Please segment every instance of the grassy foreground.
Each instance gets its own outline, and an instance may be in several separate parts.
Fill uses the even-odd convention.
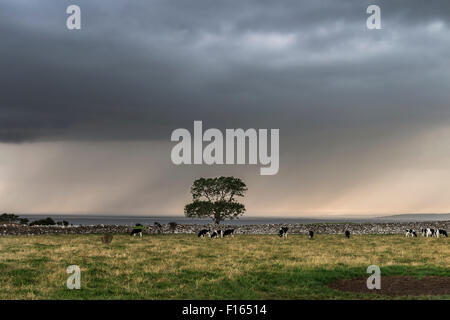
[[[313,241],[302,235],[291,235],[283,239],[273,235],[238,235],[234,238],[214,239],[198,238],[194,235],[147,235],[142,238],[131,238],[127,235],[115,235],[112,244],[101,244],[100,235],[49,235],[45,236],[12,236],[0,237],[0,299],[355,299],[390,298],[363,294],[345,293],[331,289],[326,284],[337,279],[367,277],[366,268],[373,264],[381,266],[382,275],[407,275],[420,277],[425,275],[450,276],[450,239],[410,238],[398,236],[364,235],[346,239],[341,235],[317,235]],[[78,265],[81,269],[81,290],[70,290],[66,288],[66,268],[70,265]],[[431,298],[450,299],[450,295]]]

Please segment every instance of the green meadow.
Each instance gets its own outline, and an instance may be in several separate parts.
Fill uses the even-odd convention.
[[[356,235],[348,239],[341,235],[317,235],[313,241],[304,235],[289,235],[286,239],[273,235],[237,235],[233,238],[214,239],[199,238],[195,235],[164,234],[160,235],[146,235],[141,238],[124,235],[115,235],[111,244],[103,244],[99,235],[0,236],[0,299],[393,299],[389,297],[367,293],[349,293],[331,289],[327,284],[340,279],[367,278],[366,268],[370,265],[379,265],[383,276],[406,275],[420,278],[424,276],[437,276],[450,277],[450,238],[406,238],[400,235]],[[81,290],[69,290],[66,286],[68,275],[65,269],[70,265],[78,265],[81,270]],[[396,297],[396,299],[450,299],[448,296],[426,296]]]

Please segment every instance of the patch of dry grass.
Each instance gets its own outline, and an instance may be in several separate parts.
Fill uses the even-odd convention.
[[[263,299],[368,298],[364,296],[338,292],[327,287],[325,283],[342,278],[367,276],[366,267],[373,264],[381,266],[382,274],[398,275],[405,274],[416,276],[433,275],[450,276],[450,239],[406,238],[402,236],[353,236],[350,240],[341,235],[317,235],[313,241],[302,235],[291,235],[282,239],[275,235],[238,235],[234,238],[214,239],[198,238],[194,235],[171,235],[147,235],[142,238],[131,238],[127,235],[115,235],[111,244],[102,244],[100,235],[80,235],[12,236],[0,237],[0,299],[7,299]],[[65,285],[68,275],[65,271],[68,265],[78,265],[82,269],[81,290],[68,290]]]

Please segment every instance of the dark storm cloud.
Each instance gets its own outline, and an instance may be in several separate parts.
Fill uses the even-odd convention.
[[[450,78],[450,1],[393,0],[355,1],[345,0],[276,1],[258,0],[168,0],[100,1],[0,0],[0,143],[1,157],[0,183],[3,210],[27,212],[180,214],[189,196],[188,190],[193,179],[200,176],[231,175],[242,177],[249,187],[246,203],[251,214],[325,213],[436,212],[448,210],[449,188],[448,157]],[[274,176],[259,176],[255,166],[174,166],[170,160],[170,133],[177,128],[192,128],[193,120],[203,120],[204,127],[231,128],[280,128],[280,172]],[[73,32],[66,29],[66,6],[79,4],[82,11],[82,30]],[[369,4],[380,4],[383,30],[366,30],[366,9]]]
[[[359,130],[373,122],[383,124],[382,134],[410,124],[425,125],[448,120],[449,64],[450,45],[448,33],[449,1],[245,1],[162,1],[75,1],[82,8],[82,31],[68,31],[65,27],[65,8],[74,1],[0,1],[0,28],[2,39],[0,50],[0,84],[2,91],[0,98],[0,140],[10,142],[70,139],[167,139],[173,129],[192,125],[193,120],[200,119],[209,127],[255,127],[282,128],[292,139],[313,134],[318,127],[341,132],[350,127]],[[368,31],[365,27],[366,7],[374,2],[382,7],[383,31]]]

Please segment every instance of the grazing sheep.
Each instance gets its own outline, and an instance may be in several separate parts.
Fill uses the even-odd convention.
[[[345,233],[346,238],[350,238],[350,231],[346,230]]]

